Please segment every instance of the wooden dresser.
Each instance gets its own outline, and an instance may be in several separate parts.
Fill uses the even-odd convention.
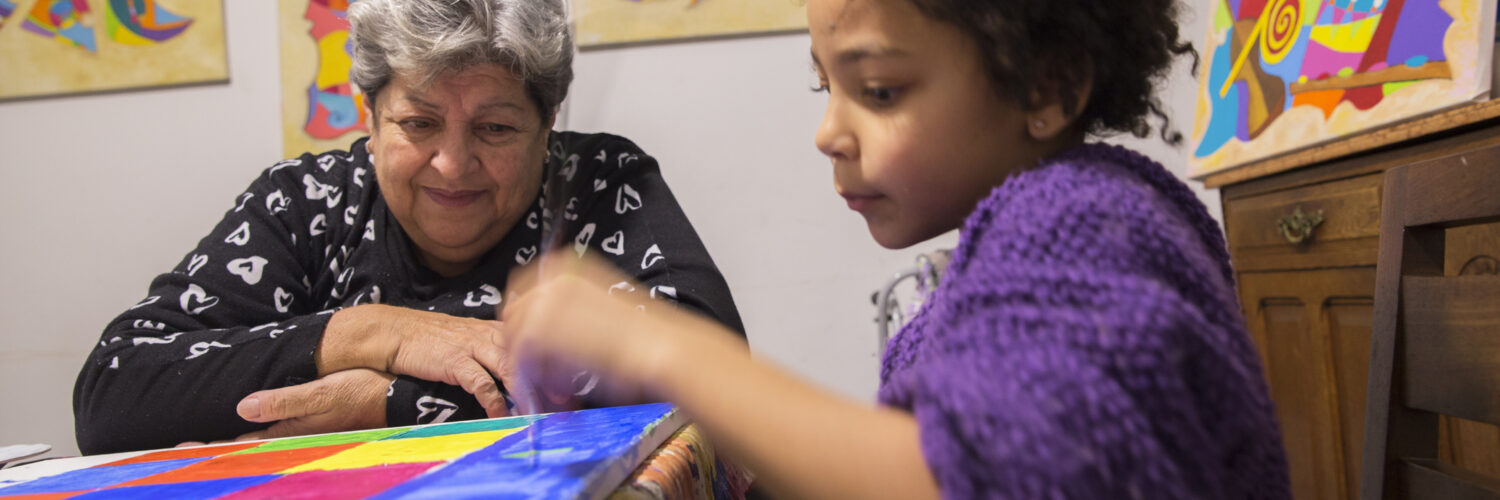
[[[1500,147],[1500,100],[1472,105],[1202,178],[1208,188],[1220,188],[1228,243],[1237,274],[1240,297],[1251,334],[1260,349],[1288,452],[1293,490],[1298,499],[1357,499],[1361,455],[1383,176],[1386,169],[1480,149]],[[1443,460],[1500,476],[1500,428],[1456,419],[1443,421]],[[1448,235],[1445,273],[1500,273],[1500,225],[1490,225]]]

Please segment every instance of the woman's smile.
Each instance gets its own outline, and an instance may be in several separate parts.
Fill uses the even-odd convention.
[[[480,199],[486,191],[480,190],[447,190],[431,187],[422,187],[423,191],[432,201],[440,206],[451,208],[461,208],[469,205]]]

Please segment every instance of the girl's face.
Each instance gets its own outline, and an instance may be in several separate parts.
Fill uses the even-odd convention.
[[[376,120],[367,146],[373,157],[378,185],[391,211],[416,246],[423,265],[447,277],[467,271],[511,230],[534,200],[539,188],[551,122],[543,122],[539,111],[526,94],[523,82],[502,66],[480,65],[436,78],[429,86],[417,88],[407,76],[398,73],[377,96],[374,104]]]
[[[904,248],[957,228],[980,201],[1012,171],[1040,159],[1040,147],[1028,132],[1028,116],[1015,103],[999,98],[984,71],[976,45],[955,28],[929,19],[906,0],[810,0],[807,8],[812,44],[811,52],[821,85],[829,92],[827,108],[815,139],[818,148],[832,160],[835,188],[851,208],[863,216],[875,241],[887,248]]]

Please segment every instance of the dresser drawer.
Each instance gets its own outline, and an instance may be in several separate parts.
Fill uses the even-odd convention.
[[[1376,173],[1227,201],[1224,205],[1227,237],[1234,264],[1239,271],[1285,270],[1375,265],[1378,246],[1380,204],[1383,173]]]

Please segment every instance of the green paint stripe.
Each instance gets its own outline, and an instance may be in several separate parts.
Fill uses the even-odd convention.
[[[311,447],[365,442],[379,440],[392,435],[406,431],[410,428],[389,428],[372,430],[291,438],[267,442],[259,446],[235,452],[232,454],[242,454],[305,448]]]

